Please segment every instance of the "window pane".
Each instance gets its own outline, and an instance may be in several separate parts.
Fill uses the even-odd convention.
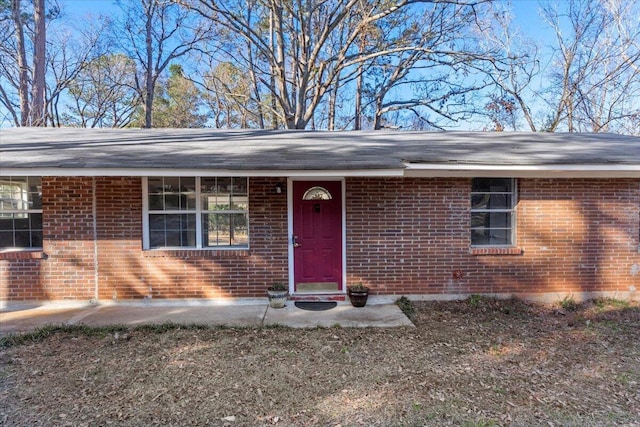
[[[232,187],[232,178],[230,177],[219,177],[218,176],[217,181],[216,193],[231,193]]]
[[[511,245],[511,230],[505,229],[473,229],[471,235],[472,239],[472,245]]]
[[[248,186],[247,181],[248,183],[248,178],[244,177],[236,177],[232,178],[232,193],[235,195],[246,195]]]
[[[170,247],[196,247],[195,215],[181,214],[159,214],[157,215],[150,215],[149,220],[150,234],[150,247],[156,248],[165,246]]]
[[[248,246],[248,225],[247,218],[246,214],[231,214],[229,220],[230,218],[230,244],[233,246]]]
[[[165,234],[166,244],[166,246],[171,247],[178,247],[182,246],[181,243],[181,232],[178,230],[167,230]]]
[[[13,218],[13,214],[6,214],[2,216],[0,216],[0,231],[3,231],[12,232],[14,228]]]
[[[181,202],[180,206],[182,210],[191,210],[195,209],[196,205],[196,198],[195,177],[184,177],[180,178],[180,182]]]
[[[163,247],[166,246],[165,239],[165,235],[164,230],[159,231],[155,231],[151,230],[149,234],[150,242],[150,247],[153,248]]]
[[[164,215],[165,223],[165,229],[168,230],[174,230],[178,231],[182,229],[182,215],[180,214],[167,214],[169,215]]]
[[[511,220],[512,214],[509,212],[488,212],[473,212],[471,215],[471,224],[472,228],[480,227],[491,228],[511,228]]]
[[[181,209],[184,210],[195,210],[196,206],[196,195],[194,191],[193,193],[183,194],[181,197]]]
[[[512,209],[512,194],[488,194],[476,194],[472,195],[472,209]]]
[[[150,195],[153,194],[162,194],[163,192],[163,179],[160,177],[149,177],[148,180],[148,192]]]
[[[42,205],[41,201],[42,193],[41,177],[28,177],[29,193],[29,209],[41,209]]]
[[[165,215],[161,214],[156,214],[158,215],[149,215],[149,224],[150,230],[160,230],[164,231],[165,227]]]
[[[31,246],[31,239],[30,232],[27,230],[18,230],[14,233],[15,237],[15,247],[24,248],[30,248]]]
[[[513,180],[509,178],[474,178],[472,181],[472,192],[512,192],[512,184]]]
[[[232,197],[232,201],[231,208],[233,210],[248,210],[248,197],[246,196],[239,196],[234,194]]]
[[[328,190],[322,187],[317,186],[309,189],[305,192],[303,196],[303,200],[331,200],[332,197]]]
[[[178,177],[164,177],[163,180],[163,192],[166,193],[178,193],[180,190],[180,178]]]
[[[149,209],[152,210],[164,210],[163,197],[162,195],[149,195]]]
[[[201,216],[203,221],[202,227],[203,235],[202,241],[203,247],[209,247],[218,245],[218,241],[216,219],[216,215],[205,214]]]
[[[219,246],[248,246],[248,223],[246,214],[227,214],[221,213],[219,214],[206,214],[202,215],[203,225],[203,245],[206,247]]]
[[[28,215],[15,215],[14,218],[14,226],[16,230],[29,230],[29,220]]]
[[[0,231],[0,248],[7,248],[14,247],[13,231]]]
[[[42,214],[36,214],[34,213],[29,215],[30,216],[31,228],[33,230],[42,230]]]
[[[222,178],[217,178],[217,187],[216,206],[214,210],[226,210],[230,209],[230,203],[232,188],[232,179],[229,177]]]
[[[203,177],[205,178],[201,178],[201,193],[204,194],[215,194],[216,190],[216,178],[210,177]]]
[[[42,231],[40,230],[33,231],[32,229],[31,236],[31,247],[36,248],[41,248],[42,246]]]
[[[167,210],[179,210],[180,206],[180,195],[178,194],[167,193],[164,197],[164,209]]]

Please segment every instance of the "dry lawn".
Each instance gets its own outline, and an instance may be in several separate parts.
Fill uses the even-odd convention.
[[[529,305],[520,302],[473,298],[463,302],[435,303],[413,303],[415,328],[383,329],[354,329],[338,328],[303,330],[284,328],[256,329],[204,329],[168,325],[127,330],[120,328],[70,328],[5,339],[0,354],[0,425],[91,425],[126,425],[333,426],[452,425],[475,426],[510,425],[640,425],[640,307],[616,301],[600,301],[565,310]]]

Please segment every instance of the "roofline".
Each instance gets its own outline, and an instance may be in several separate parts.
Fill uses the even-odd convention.
[[[407,162],[404,169],[302,170],[250,170],[137,168],[133,169],[99,168],[3,168],[0,175],[5,176],[60,176],[64,177],[79,176],[137,176],[142,177],[165,176],[237,176],[260,177],[320,177],[324,178],[335,177],[500,177],[523,178],[640,178],[640,165],[615,164],[611,165],[562,165],[552,164],[530,165],[501,165],[414,163]]]
[[[215,169],[185,169],[151,168],[120,169],[110,168],[54,168],[3,168],[0,175],[7,176],[59,176],[63,177],[82,176],[128,176],[143,177],[166,176],[188,176],[192,177],[225,176],[270,177],[403,177],[403,169],[364,169],[342,170],[237,170]]]
[[[500,177],[523,178],[640,178],[640,165],[619,164],[601,165],[592,165],[588,164],[576,165],[541,164],[537,165],[494,165],[460,164],[406,163],[404,176],[409,177]]]

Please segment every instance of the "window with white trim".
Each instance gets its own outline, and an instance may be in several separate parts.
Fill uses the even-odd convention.
[[[13,249],[25,249],[42,248],[42,190],[41,177],[0,177],[0,250]]]
[[[472,182],[471,199],[471,246],[513,246],[515,242],[515,232],[516,181],[511,178],[474,178]]]
[[[248,248],[249,239],[248,232],[248,177],[147,177],[146,182],[146,226],[144,247],[148,249],[165,248],[210,248],[225,249]]]

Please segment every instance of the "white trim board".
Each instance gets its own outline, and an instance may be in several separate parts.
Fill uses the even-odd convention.
[[[345,177],[403,177],[403,169],[364,169],[342,170],[248,170],[204,169],[179,169],[157,168],[125,169],[97,168],[2,168],[1,176],[47,176],[76,177],[106,176],[111,177],[117,176],[136,177],[180,176],[191,177],[231,177],[236,176],[259,177],[288,177],[320,179],[332,178],[341,179]]]

